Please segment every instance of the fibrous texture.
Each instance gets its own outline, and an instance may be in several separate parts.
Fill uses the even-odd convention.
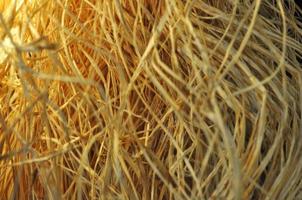
[[[76,0],[1,0],[0,8],[0,199],[155,199],[302,199],[302,114],[301,21],[301,9],[292,1],[238,0]]]

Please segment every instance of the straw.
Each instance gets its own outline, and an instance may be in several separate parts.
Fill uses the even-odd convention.
[[[302,169],[302,91],[301,44],[302,34],[300,17],[301,9],[292,1],[265,1],[261,0],[245,1],[230,1],[214,0],[210,1],[118,0],[109,1],[85,0],[21,0],[2,0],[0,7],[0,199],[137,199],[156,200],[177,199],[181,200],[200,199],[302,199],[301,189]]]

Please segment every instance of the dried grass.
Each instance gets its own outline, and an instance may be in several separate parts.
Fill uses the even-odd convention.
[[[204,1],[158,0],[25,0],[16,2],[12,0],[1,0],[0,5],[0,42],[0,199],[179,199],[302,199],[302,149],[302,71],[301,64],[302,48],[301,44],[302,34],[301,23],[294,16],[301,15],[301,10],[292,2],[255,0],[251,1],[209,0]]]

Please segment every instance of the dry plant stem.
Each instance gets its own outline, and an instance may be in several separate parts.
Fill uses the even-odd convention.
[[[302,36],[301,23],[295,16],[302,15],[301,10],[293,1],[273,1],[255,0],[251,1],[197,0],[187,1],[169,0],[56,0],[52,1],[22,0],[2,0],[0,4],[0,174],[0,199],[144,199],[149,200],[180,199],[302,199],[302,89],[301,46]]]

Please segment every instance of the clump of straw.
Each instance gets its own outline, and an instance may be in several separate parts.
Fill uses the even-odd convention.
[[[255,0],[251,1],[201,0],[190,1],[172,0],[51,0],[1,0],[0,5],[0,123],[0,199],[155,199],[302,199],[302,88],[301,47],[302,25],[296,16],[301,16],[301,10],[294,2]]]

